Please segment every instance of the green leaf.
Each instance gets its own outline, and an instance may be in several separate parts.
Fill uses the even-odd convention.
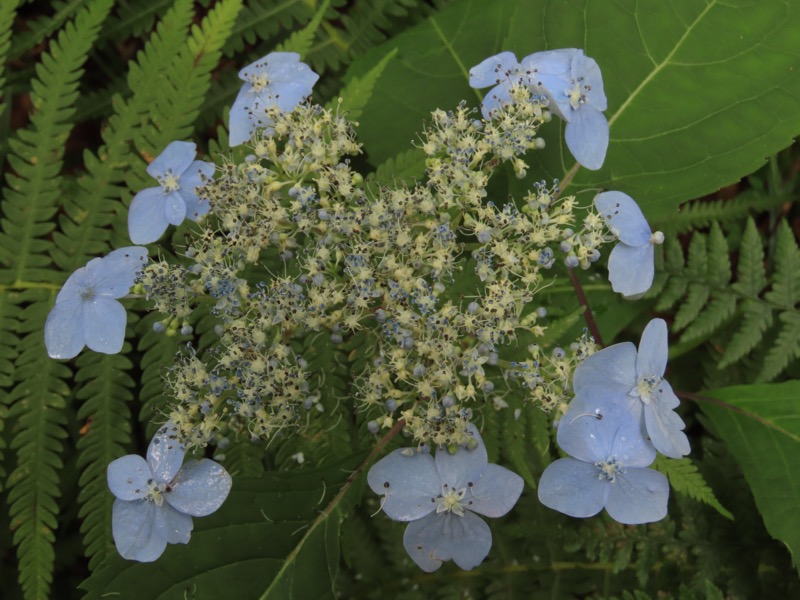
[[[800,382],[793,381],[780,384],[740,386],[711,391],[706,394],[723,402],[701,402],[700,406],[739,464],[750,487],[768,532],[774,537],[784,542],[792,555],[793,563],[800,569],[800,503],[800,417]]]
[[[179,597],[210,598],[227,598],[233,589],[239,598],[279,598],[283,600],[331,597],[331,577],[338,563],[338,527],[345,507],[349,508],[351,499],[343,496],[359,491],[346,474],[362,459],[362,454],[322,470],[299,473],[269,473],[258,479],[236,478],[230,495],[221,508],[209,517],[196,519],[191,541],[186,545],[170,545],[156,563],[135,563],[115,557],[81,584],[88,600],[106,597],[163,600]]]
[[[671,459],[659,454],[651,467],[667,476],[671,487],[677,492],[704,503],[715,509],[719,514],[728,519],[734,520],[732,513],[725,508],[718,500],[713,491],[708,485],[703,477],[689,458]]]
[[[374,165],[386,160],[418,130],[433,108],[453,108],[462,98],[477,106],[478,93],[468,87],[468,69],[498,51],[513,50],[519,59],[538,50],[569,47],[580,48],[598,61],[603,73],[612,135],[604,168],[594,173],[581,168],[572,183],[575,188],[619,188],[638,200],[649,217],[669,215],[682,201],[712,192],[759,168],[766,157],[789,145],[800,130],[800,65],[796,51],[796,32],[800,26],[800,4],[780,0],[752,1],[685,0],[648,4],[627,0],[610,3],[585,0],[496,1],[462,0],[357,60],[350,71],[356,76],[372,68],[390,47],[399,47],[398,59],[387,67],[385,83],[373,97],[361,118],[361,135]],[[549,147],[535,155],[541,163],[528,170],[536,178],[562,178],[574,165],[557,126],[551,125],[541,131]]]

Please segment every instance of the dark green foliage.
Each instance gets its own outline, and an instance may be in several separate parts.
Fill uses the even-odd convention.
[[[383,186],[412,185],[425,176],[426,156],[410,143],[428,117],[428,103],[450,110],[461,97],[475,103],[478,96],[466,86],[465,69],[492,49],[514,50],[519,58],[545,44],[585,45],[602,63],[614,117],[609,171],[578,173],[578,188],[612,182],[653,191],[641,204],[661,218],[652,225],[668,233],[651,298],[677,339],[668,377],[687,389],[800,376],[800,252],[797,241],[793,153],[771,159],[768,192],[754,179],[732,199],[685,203],[678,215],[663,216],[693,192],[707,192],[702,160],[662,173],[664,154],[631,140],[668,138],[684,149],[666,158],[684,158],[698,148],[697,140],[721,131],[727,153],[709,157],[719,170],[711,179],[731,183],[797,132],[791,104],[798,66],[786,52],[748,45],[738,66],[764,76],[769,90],[738,109],[741,89],[697,78],[727,120],[721,127],[691,92],[676,104],[672,71],[695,63],[698,51],[655,71],[618,44],[617,25],[629,31],[638,4],[624,0],[602,8],[581,0],[522,2],[383,0],[62,0],[51,2],[0,1],[0,158],[5,181],[0,208],[0,597],[77,598],[76,582],[92,572],[84,586],[90,598],[120,591],[122,597],[256,597],[435,598],[549,598],[698,599],[797,597],[800,587],[785,547],[770,537],[740,469],[705,418],[689,404],[680,407],[694,448],[690,459],[657,462],[654,467],[669,475],[673,490],[668,520],[641,527],[623,527],[603,515],[584,520],[570,519],[540,505],[535,490],[544,467],[558,456],[551,415],[523,401],[513,384],[491,375],[506,408],[484,407],[477,413],[491,458],[521,474],[527,484],[517,507],[504,518],[489,520],[495,543],[483,565],[467,573],[448,563],[431,575],[418,570],[402,547],[404,524],[388,520],[364,479],[347,477],[386,432],[368,433],[365,423],[386,413],[382,407],[352,406],[358,378],[377,355],[376,338],[362,331],[337,346],[324,331],[291,341],[320,386],[320,401],[301,414],[302,427],[266,444],[252,442],[246,430],[206,450],[234,474],[234,495],[218,514],[196,521],[191,545],[171,546],[155,566],[120,560],[111,538],[111,496],[106,483],[107,463],[130,452],[141,453],[171,405],[163,383],[178,353],[206,352],[215,339],[215,318],[206,307],[197,311],[193,335],[169,337],[152,331],[160,316],[146,313],[146,301],[128,299],[128,341],[117,357],[86,352],[67,363],[48,359],[43,342],[43,325],[63,281],[91,258],[128,245],[127,207],[136,192],[155,184],[144,168],[171,140],[194,140],[203,160],[227,153],[226,112],[240,88],[239,68],[277,48],[300,52],[322,77],[313,98],[364,122],[367,155],[353,161],[383,163],[365,177],[369,195]],[[646,302],[621,312],[604,279],[587,285],[602,330],[615,333],[645,317]],[[583,326],[566,283],[558,282],[548,294],[554,305],[543,346],[558,345]],[[748,36],[774,30],[778,49],[793,41],[796,7],[768,0]],[[771,132],[762,142],[753,134],[746,106],[770,101],[787,109],[758,113]],[[640,105],[669,120],[663,101],[690,117],[687,133],[673,124],[655,127]],[[700,21],[731,23],[737,9],[711,2]],[[185,230],[178,228],[156,250],[161,257],[179,256]],[[557,151],[542,161],[555,178],[569,168]],[[674,14],[698,18],[690,2],[677,2]],[[644,44],[669,44],[647,28],[641,32]],[[413,442],[398,435],[381,454]],[[641,94],[628,103],[625,95],[646,80]],[[492,199],[501,202],[509,189],[503,182]],[[529,340],[521,333],[513,352],[522,352]],[[653,29],[654,11],[641,21]],[[450,300],[462,301],[454,284]]]

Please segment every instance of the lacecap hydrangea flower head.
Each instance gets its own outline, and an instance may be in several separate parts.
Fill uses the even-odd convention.
[[[293,52],[273,52],[240,70],[239,77],[245,82],[231,108],[229,118],[229,142],[231,146],[237,146],[249,140],[257,128],[266,129],[271,123],[265,112],[267,108],[274,106],[285,112],[290,111],[311,94],[313,86],[320,77],[304,63],[300,62],[300,54]]]
[[[427,573],[438,569],[444,561],[452,560],[463,569],[469,570],[479,565],[491,549],[492,537],[489,527],[477,514],[492,517],[500,517],[510,511],[520,496],[524,483],[518,475],[499,465],[489,464],[485,446],[475,426],[470,424],[471,443],[460,447],[453,454],[447,448],[439,448],[434,457],[427,452],[410,448],[395,450],[372,467],[368,474],[368,483],[374,492],[383,496],[381,507],[391,519],[410,522],[404,533],[404,547],[414,562]]]
[[[639,524],[657,521],[666,517],[669,485],[665,475],[647,468],[657,456],[654,447],[642,434],[640,423],[630,411],[627,403],[620,403],[611,390],[602,388],[591,388],[577,394],[558,425],[557,443],[571,457],[558,459],[546,468],[539,482],[538,497],[544,505],[573,517],[592,517],[604,508],[614,520],[625,524]]]
[[[607,108],[607,99],[604,92],[602,77],[598,64],[579,49],[559,49],[535,53],[527,56],[518,63],[514,54],[506,51],[486,59],[470,70],[470,86],[477,88],[493,86],[484,99],[482,109],[487,119],[495,115],[498,108],[512,101],[511,91],[514,86],[526,85],[532,92],[546,96],[550,101],[549,108],[566,122],[565,137],[568,148],[578,162],[588,169],[595,170],[601,168],[605,158],[609,141],[609,125],[603,113]]]
[[[170,225],[178,225],[188,218],[197,221],[209,211],[209,202],[196,196],[196,188],[200,186],[213,175],[215,168],[213,163],[194,160],[196,156],[196,146],[193,142],[173,141],[164,150],[146,169],[147,173],[159,182],[159,186],[144,189],[136,194],[130,206],[128,216],[129,236],[135,244],[146,244],[157,241]]]
[[[651,286],[654,278],[654,244],[663,244],[664,234],[658,231],[653,233],[637,203],[628,195],[618,191],[609,191],[598,194],[593,201],[610,231],[619,241],[609,256],[609,278],[613,290],[630,299],[641,297]]]
[[[573,385],[576,395],[592,396],[600,393],[612,397],[617,404],[627,407],[632,419],[642,430],[659,452],[671,458],[680,458],[690,452],[689,441],[684,432],[685,424],[674,409],[679,405],[679,400],[669,384],[664,378],[668,356],[668,339],[666,323],[661,319],[652,319],[644,330],[638,348],[631,342],[616,344],[587,357],[575,370]]]
[[[183,463],[186,449],[176,438],[176,427],[171,421],[158,430],[149,445],[146,460],[138,455],[128,455],[112,461],[106,470],[109,488],[116,498],[112,511],[112,533],[117,550],[124,558],[144,562],[153,562],[162,555],[168,543],[188,543],[193,526],[192,517],[206,516],[217,510],[226,499],[232,484],[231,477],[221,465],[208,459]]]
[[[126,323],[126,310],[117,299],[127,295],[144,266],[147,256],[147,249],[142,247],[127,247],[113,251],[105,257],[93,259],[70,275],[60,291],[45,323],[45,344],[50,358],[72,359],[86,346],[95,351],[108,354],[118,353],[123,347]]]

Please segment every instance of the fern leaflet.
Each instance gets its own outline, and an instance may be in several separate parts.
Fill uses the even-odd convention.
[[[671,487],[678,492],[712,507],[721,515],[728,519],[733,520],[733,516],[718,500],[695,465],[688,458],[670,459],[659,455],[652,467],[667,476]]]

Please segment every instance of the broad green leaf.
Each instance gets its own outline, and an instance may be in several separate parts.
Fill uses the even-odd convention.
[[[780,384],[729,387],[712,391],[707,394],[722,401],[727,405],[702,401],[701,406],[741,467],[769,533],[786,544],[796,567],[800,567],[800,487],[800,382],[792,381]]]
[[[345,496],[359,491],[346,479],[363,454],[318,471],[299,473],[274,472],[257,479],[236,478],[230,495],[220,510],[208,517],[194,519],[195,529],[188,545],[170,545],[156,563],[136,563],[116,557],[81,584],[89,599],[110,596],[122,599],[167,599],[189,597],[198,599],[227,598],[234,589],[238,598],[279,598],[283,600],[330,597],[332,593],[332,581],[339,563],[338,531],[343,511],[351,506]]]
[[[800,4],[783,0],[684,0],[644,3],[628,0],[601,2],[586,0],[462,0],[354,62],[351,74],[360,75],[376,64],[389,48],[398,47],[398,58],[387,66],[382,82],[361,117],[361,137],[374,164],[382,163],[414,136],[433,108],[453,108],[462,98],[477,107],[481,93],[468,87],[468,69],[500,50],[513,50],[519,58],[540,50],[568,47],[582,48],[598,62],[603,72],[612,140],[603,169],[593,172],[581,168],[572,182],[572,189],[610,188],[623,190],[638,200],[649,217],[662,217],[674,211],[680,202],[711,192],[755,170],[772,154],[788,145],[800,131],[800,59],[796,51],[796,33],[800,24]],[[529,173],[535,178],[563,178],[575,165],[563,142],[562,128],[556,120],[541,131],[549,146],[535,157]]]

